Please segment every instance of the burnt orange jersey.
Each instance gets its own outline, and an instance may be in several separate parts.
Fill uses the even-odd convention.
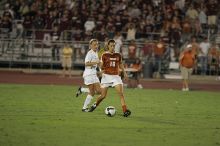
[[[154,51],[155,55],[162,56],[163,55],[165,51],[165,47],[164,43],[159,43],[161,42],[157,43],[154,49]]]
[[[119,65],[121,64],[122,60],[121,54],[119,53],[113,53],[105,52],[102,56],[101,61],[102,59],[103,64],[102,69],[105,74],[116,75],[120,74],[119,73]]]
[[[194,64],[195,59],[194,55],[192,51],[186,51],[185,50],[184,55],[181,61],[181,65],[187,68],[192,68]]]

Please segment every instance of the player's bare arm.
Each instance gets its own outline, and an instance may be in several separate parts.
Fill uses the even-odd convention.
[[[99,65],[100,61],[98,60],[96,61],[91,62],[87,62],[86,61],[85,66],[88,66]]]
[[[128,78],[128,76],[124,68],[124,64],[122,62],[121,64],[120,62],[119,67],[121,70],[124,76],[124,79],[127,80]]]

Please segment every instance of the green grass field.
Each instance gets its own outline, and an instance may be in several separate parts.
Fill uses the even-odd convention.
[[[220,92],[199,92],[195,91],[189,92],[184,92],[172,90],[149,90],[125,89],[126,101],[129,108],[132,112],[131,116],[127,118],[123,117],[119,99],[113,89],[109,89],[108,98],[92,113],[82,113],[81,109],[86,95],[82,95],[78,98],[74,97],[77,87],[65,86],[43,85],[24,85],[0,84],[0,145],[3,146],[93,146],[220,146]],[[115,106],[117,110],[117,114],[113,117],[107,117],[104,113],[104,108],[110,105]]]

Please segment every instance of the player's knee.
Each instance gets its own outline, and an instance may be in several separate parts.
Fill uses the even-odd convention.
[[[97,89],[96,94],[99,94],[97,95],[101,94],[101,89],[99,90],[98,91]]]

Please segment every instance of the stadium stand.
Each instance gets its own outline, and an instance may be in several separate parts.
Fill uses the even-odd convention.
[[[29,68],[60,68],[61,64],[59,51],[62,47],[64,42],[69,42],[74,50],[73,63],[74,68],[83,67],[83,60],[88,47],[87,42],[92,38],[99,38],[102,47],[106,38],[115,38],[116,34],[120,33],[122,42],[121,51],[125,59],[129,59],[129,45],[131,41],[135,41],[136,47],[135,57],[140,58],[143,64],[146,64],[145,69],[152,69],[152,71],[162,75],[172,72],[169,68],[170,62],[178,62],[179,53],[182,47],[190,41],[191,36],[195,36],[199,44],[204,36],[209,38],[210,43],[216,42],[218,54],[220,41],[219,32],[219,5],[217,0],[210,0],[206,1],[202,0],[193,1],[187,0],[139,0],[135,1],[129,0],[98,0],[94,1],[80,0],[28,0],[30,1],[18,0],[14,1],[10,0],[2,0],[0,7],[0,67],[17,67],[21,66]],[[155,59],[154,50],[147,55],[143,55],[143,49],[146,42],[152,46],[150,48],[152,51],[161,38],[166,46],[161,61]],[[206,74],[211,74],[210,68],[215,70],[219,75],[219,62],[213,67],[207,63],[209,70]],[[159,61],[159,68],[154,66]],[[150,63],[154,67],[149,68]],[[201,74],[198,70],[195,74]]]

